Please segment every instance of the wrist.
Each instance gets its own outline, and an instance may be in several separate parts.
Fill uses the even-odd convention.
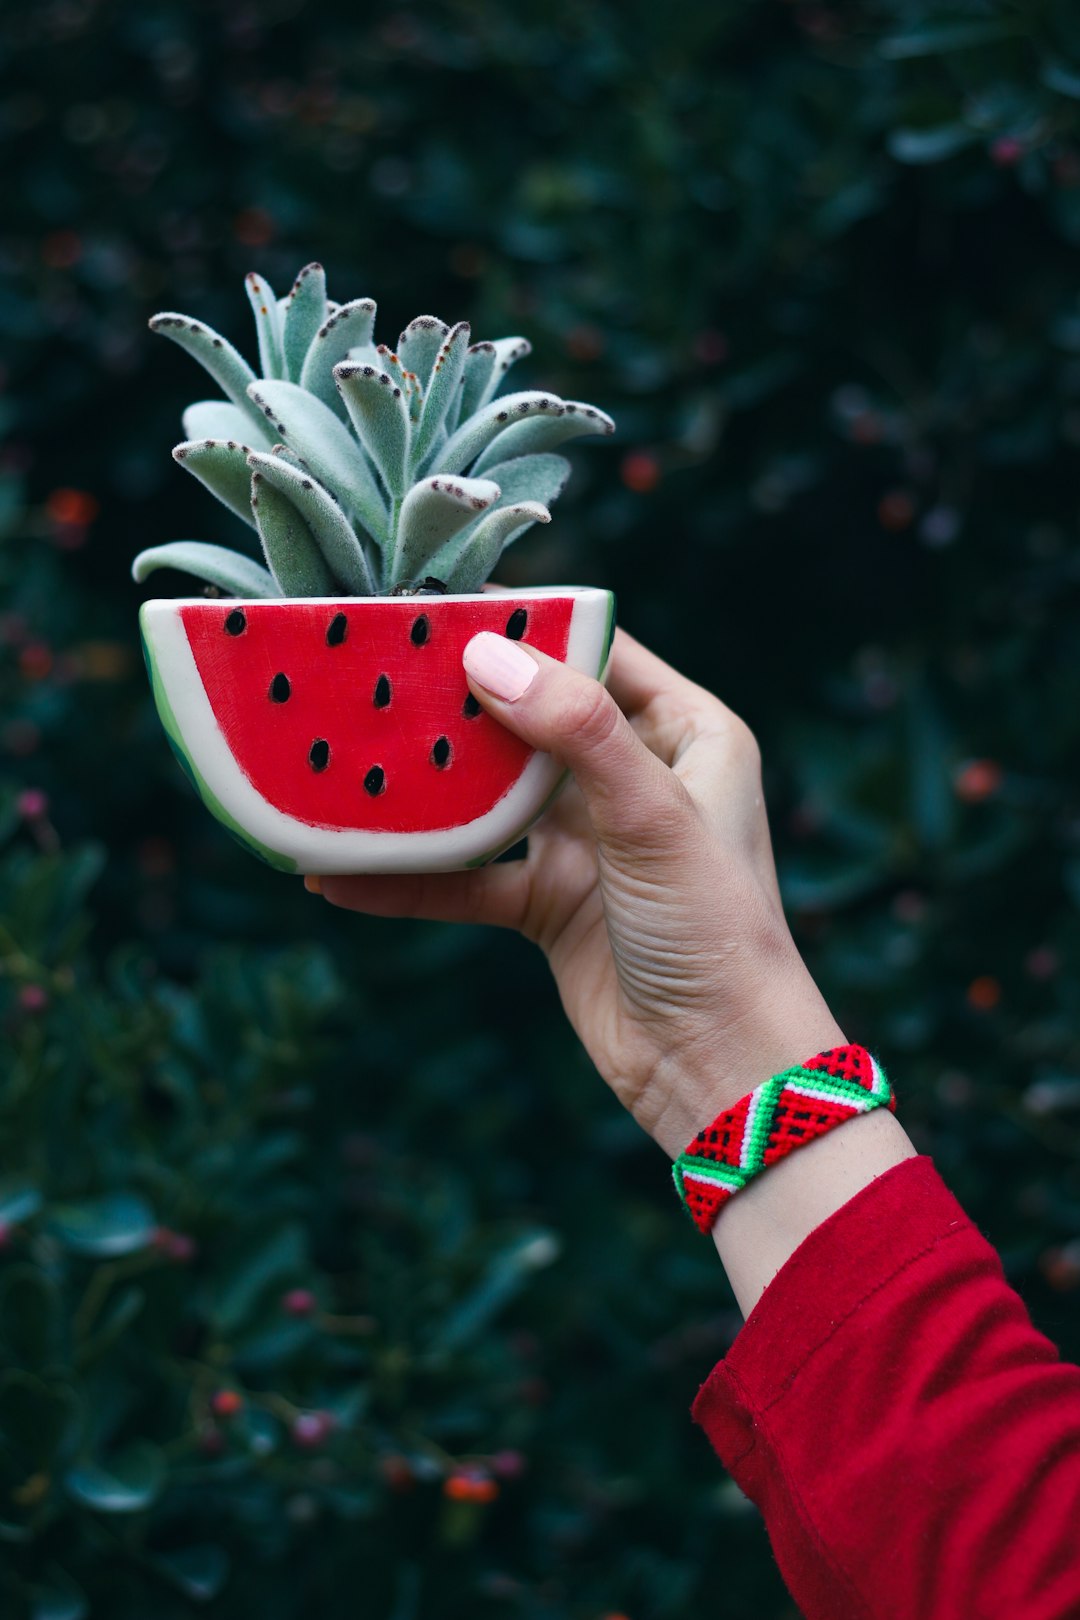
[[[759,965],[750,1003],[744,1011],[722,1009],[708,1031],[661,1061],[654,1074],[637,1119],[673,1161],[684,1150],[692,1137],[715,1117],[772,1076],[814,1054],[848,1042],[792,943],[782,959],[774,956]]]

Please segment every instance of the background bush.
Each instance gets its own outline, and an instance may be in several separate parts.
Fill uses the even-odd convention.
[[[130,559],[140,546],[182,536],[228,540],[230,519],[170,462],[181,407],[200,392],[192,362],[145,331],[154,309],[187,309],[253,350],[241,276],[255,266],[282,285],[312,256],[327,263],[332,295],[378,297],[384,336],[421,309],[534,339],[529,378],[612,410],[618,439],[583,449],[553,527],[517,548],[503,578],[612,584],[625,624],[748,716],[764,743],[775,837],[796,932],[845,1029],[879,1050],[899,1085],[905,1122],[997,1245],[1041,1328],[1080,1356],[1080,818],[1076,766],[1080,729],[1080,14],[1065,0],[617,3],[466,0],[302,6],[298,0],[43,0],[0,17],[5,205],[0,230],[0,327],[4,340],[0,673],[0,1014],[5,1046],[0,1111],[0,1603],[13,1620],[216,1616],[557,1617],[792,1616],[761,1527],[687,1418],[688,1403],[739,1324],[716,1260],[676,1208],[662,1155],[624,1118],[574,1046],[538,955],[518,940],[341,916],[245,857],[189,795],[153,714],[138,659]]]

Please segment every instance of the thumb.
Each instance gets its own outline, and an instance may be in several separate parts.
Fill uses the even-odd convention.
[[[641,741],[604,685],[526,645],[488,631],[475,634],[464,650],[463,665],[475,696],[492,716],[522,740],[551,755],[574,773],[598,839],[608,844],[655,846],[681,794],[679,781]]]

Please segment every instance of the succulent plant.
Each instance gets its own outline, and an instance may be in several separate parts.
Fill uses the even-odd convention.
[[[202,364],[227,397],[194,402],[183,414],[184,441],[174,448],[173,457],[258,532],[264,563],[219,545],[183,539],[142,551],[132,567],[137,581],[166,566],[194,574],[222,594],[260,597],[397,594],[419,588],[471,593],[482,588],[505,547],[536,522],[546,523],[571,469],[553,447],[577,435],[614,432],[613,421],[596,407],[539,390],[497,395],[510,367],[532,347],[520,336],[470,344],[470,325],[419,315],[402,331],[395,351],[374,341],[375,302],[364,297],[339,305],[327,299],[324,269],[315,262],[302,269],[287,296],[277,298],[264,278],[250,273],[246,283],[258,330],[259,376],[227,341],[203,323],[170,311],[151,317],[150,328],[171,338]]]

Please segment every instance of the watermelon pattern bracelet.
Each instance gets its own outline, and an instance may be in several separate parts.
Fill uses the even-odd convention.
[[[895,1113],[896,1099],[884,1071],[870,1053],[862,1046],[846,1045],[823,1052],[770,1078],[723,1112],[693,1139],[673,1165],[674,1184],[688,1213],[701,1231],[707,1234],[725,1203],[754,1177],[797,1148],[856,1116],[884,1106]]]

